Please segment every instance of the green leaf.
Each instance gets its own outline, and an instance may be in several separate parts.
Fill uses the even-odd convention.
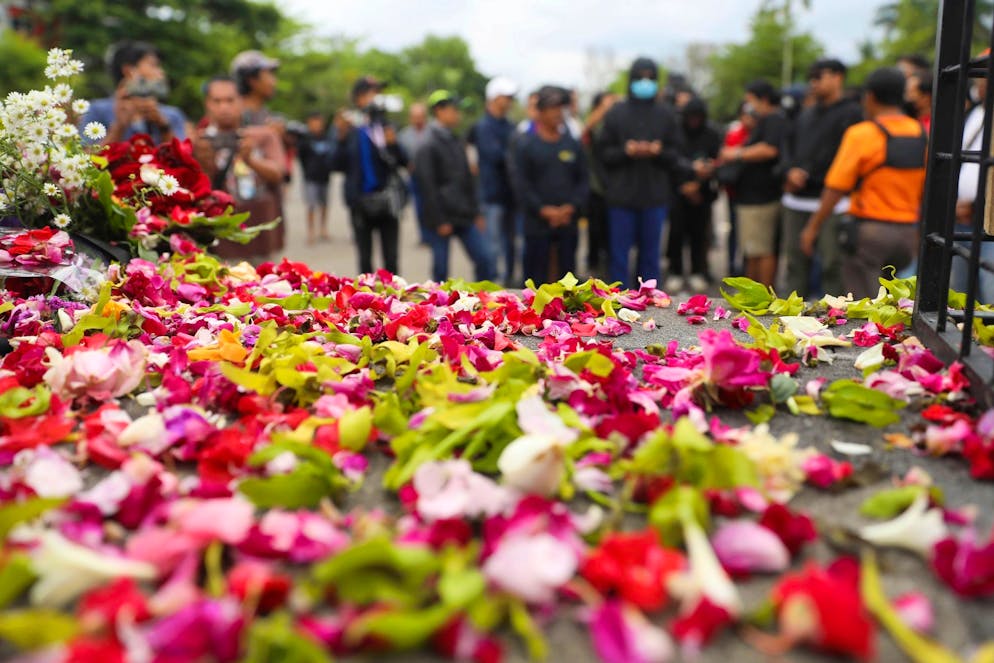
[[[15,419],[39,415],[47,412],[49,408],[51,399],[51,391],[43,384],[38,384],[34,388],[14,387],[0,394],[0,417]]]
[[[863,551],[860,578],[860,592],[867,609],[888,632],[899,647],[914,663],[960,663],[961,659],[957,655],[924,636],[919,634],[909,627],[889,602],[881,584],[875,552],[868,548]]]
[[[745,416],[755,425],[768,422],[776,415],[776,407],[768,403],[762,403],[753,410],[744,412]]]
[[[721,288],[721,294],[733,308],[757,315],[764,315],[768,313],[769,309],[775,298],[775,294],[771,288],[746,277],[725,277],[723,283],[737,291],[730,294]]]
[[[11,530],[19,524],[33,520],[49,510],[57,507],[66,502],[65,498],[36,498],[18,502],[10,502],[0,506],[0,542],[5,541]]]
[[[695,520],[706,530],[710,523],[709,506],[699,490],[689,486],[678,485],[673,487],[653,503],[649,512],[649,524],[658,531],[665,545],[675,547],[683,541],[683,521],[687,518]]]
[[[786,299],[777,298],[770,304],[768,313],[772,315],[785,316],[795,316],[799,315],[804,311],[805,303],[803,299],[796,292],[792,292],[790,296]]]
[[[827,404],[829,413],[832,417],[846,419],[868,424],[878,427],[883,427],[898,422],[900,417],[897,411],[905,407],[905,403],[877,390],[866,387],[850,379],[842,379],[834,382],[823,392],[822,399]]]
[[[933,501],[941,505],[944,501],[941,489],[936,486],[930,488],[918,485],[910,485],[880,491],[865,500],[860,507],[860,514],[867,517],[882,519],[891,519],[904,512],[924,491],[928,490]]]
[[[689,417],[681,417],[674,426],[672,436],[673,446],[680,451],[699,451],[706,452],[712,450],[714,443],[705,435],[698,430],[696,426]]]
[[[78,633],[80,627],[76,617],[58,612],[46,610],[21,610],[0,613],[0,641],[8,641],[21,650],[33,650],[68,641]]]
[[[373,427],[373,413],[368,405],[357,409],[345,411],[339,421],[339,439],[341,446],[355,452],[361,451],[369,440]]]
[[[565,359],[564,365],[575,373],[580,374],[584,369],[590,370],[592,374],[598,377],[607,377],[614,370],[615,366],[611,359],[595,350],[576,352]]]
[[[277,384],[274,375],[264,375],[246,368],[241,368],[226,362],[221,362],[219,365],[222,373],[226,378],[235,384],[251,392],[255,392],[263,396],[271,395],[276,389]]]
[[[744,487],[758,487],[760,483],[755,464],[743,452],[736,448],[725,444],[720,444],[715,446],[709,456],[704,476],[698,485],[703,489],[716,489],[723,490]]]
[[[516,599],[509,602],[509,615],[511,625],[516,634],[524,640],[529,657],[533,660],[544,661],[548,656],[548,645],[543,635],[523,602]]]
[[[309,464],[302,464],[289,473],[267,477],[250,477],[241,481],[238,485],[238,490],[257,506],[261,508],[271,508],[278,507],[293,509],[316,507],[324,497],[332,497],[338,492],[344,479],[338,474],[328,474]]]
[[[324,647],[315,642],[295,628],[289,615],[281,612],[262,618],[258,618],[253,621],[248,633],[247,648],[245,656],[241,659],[242,663],[331,663],[334,659],[326,652]]]
[[[457,608],[444,604],[437,604],[423,609],[374,612],[360,617],[347,627],[346,637],[358,639],[368,636],[374,636],[387,642],[396,650],[408,650],[417,648],[423,645],[456,614]]]
[[[798,393],[799,389],[798,382],[788,375],[781,373],[776,373],[770,381],[771,397],[774,403],[783,403]]]
[[[446,573],[440,578],[438,585],[438,593],[443,603],[454,608],[464,609],[479,598],[483,596],[486,588],[486,579],[480,571],[472,568]]]
[[[19,553],[13,553],[6,558],[6,562],[0,570],[0,609],[5,608],[18,598],[33,582],[36,577],[29,556]]]

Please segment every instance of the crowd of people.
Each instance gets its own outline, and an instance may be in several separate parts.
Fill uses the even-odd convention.
[[[204,116],[194,124],[168,104],[166,77],[154,46],[139,42],[120,43],[109,59],[116,94],[94,102],[81,122],[100,121],[108,127],[108,141],[148,132],[155,140],[190,137],[195,155],[218,188],[227,190],[256,223],[283,216],[285,192],[295,157],[301,162],[308,242],[328,241],[329,182],[332,172],[341,172],[359,272],[400,270],[400,217],[407,204],[413,207],[422,244],[430,247],[432,279],[448,279],[451,241],[456,237],[473,263],[473,278],[517,286],[527,279],[545,283],[577,269],[580,232],[586,232],[585,271],[631,288],[653,279],[668,292],[705,291],[714,280],[708,257],[716,235],[711,210],[722,191],[728,196],[731,222],[726,270],[773,286],[779,279],[801,296],[851,292],[857,296],[874,295],[883,267],[912,270],[917,257],[933,79],[928,61],[914,55],[871,73],[859,90],[846,86],[847,67],[837,59],[818,59],[807,72],[807,85],[781,90],[763,79],[746,85],[737,118],[723,129],[709,118],[708,105],[681,76],[672,75],[663,87],[655,61],[640,57],[631,64],[625,94],[598,93],[582,122],[575,91],[549,84],[529,93],[523,121],[511,121],[520,87],[501,75],[487,83],[485,112],[462,135],[464,102],[449,90],[439,89],[408,108],[409,124],[396,128],[381,100],[385,82],[363,75],[351,87],[350,108],[310,114],[299,126],[270,111],[279,62],[255,50],[238,54],[227,73],[204,83]],[[222,256],[260,260],[276,256],[284,247],[280,226],[246,245],[218,246]],[[961,174],[956,218],[967,224],[976,195],[976,174],[968,163]],[[983,107],[970,109],[963,138],[964,150],[978,146],[984,124]],[[982,282],[980,299],[992,302],[994,284]],[[952,287],[965,278],[961,264],[955,264]],[[973,98],[982,99],[985,81],[979,79]],[[376,240],[382,262],[373,261]]]

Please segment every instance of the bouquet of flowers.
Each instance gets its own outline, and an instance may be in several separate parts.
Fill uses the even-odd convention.
[[[182,233],[205,248],[219,238],[245,243],[280,221],[245,228],[246,214],[234,214],[232,198],[223,192],[212,190],[210,180],[193,157],[191,142],[174,140],[158,147],[145,134],[100,148],[86,148],[73,120],[88,111],[88,101],[75,99],[69,79],[83,70],[82,62],[73,59],[71,50],[51,49],[45,73],[55,84],[25,93],[13,92],[0,105],[0,213],[6,223],[31,228],[56,227],[86,238],[126,247],[125,255],[148,255],[167,245],[170,234]],[[91,121],[82,130],[88,140],[99,140],[107,134],[104,125]]]

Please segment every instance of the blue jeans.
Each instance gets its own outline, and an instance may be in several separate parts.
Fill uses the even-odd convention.
[[[409,191],[414,208],[416,219],[419,229],[419,241],[423,244],[430,244],[430,231],[425,225],[423,221],[423,212],[422,199],[415,180],[412,176],[408,181]]]
[[[429,230],[429,241],[432,252],[432,278],[439,283],[448,280],[450,241],[454,236],[459,239],[474,265],[474,277],[476,281],[493,280],[495,276],[495,262],[493,249],[490,239],[474,224],[464,227],[455,227],[451,235],[443,237],[433,230]]]
[[[576,273],[576,257],[578,242],[578,229],[574,223],[569,226],[552,229],[549,234],[526,236],[524,243],[524,275],[526,279],[531,279],[539,286],[549,280],[559,280],[568,272]],[[556,255],[558,275],[550,276],[550,260],[553,249]]]
[[[635,286],[638,276],[644,280],[659,279],[660,274],[661,244],[662,232],[668,209],[665,205],[651,208],[639,209],[624,207],[610,207],[608,212],[610,249],[609,270],[609,280],[620,282],[623,288],[629,288]],[[638,247],[635,281],[633,280],[630,265],[630,253],[634,245]]]
[[[511,206],[495,203],[482,203],[481,210],[486,222],[486,235],[495,251],[496,280],[507,283],[513,278],[516,264],[516,253],[515,242],[516,238],[514,212]]]

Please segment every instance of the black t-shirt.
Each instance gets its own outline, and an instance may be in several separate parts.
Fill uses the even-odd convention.
[[[768,160],[744,162],[740,179],[735,186],[737,204],[764,204],[780,200],[782,193],[782,184],[777,168],[779,156]],[[765,143],[781,149],[787,128],[787,120],[778,110],[760,118],[744,146]]]
[[[525,217],[525,236],[548,234],[552,229],[540,215],[541,206],[571,204],[575,207],[574,222],[579,216],[588,194],[588,174],[582,145],[565,131],[556,142],[548,142],[536,134],[528,134],[520,137],[516,148],[517,168],[522,206]]]

